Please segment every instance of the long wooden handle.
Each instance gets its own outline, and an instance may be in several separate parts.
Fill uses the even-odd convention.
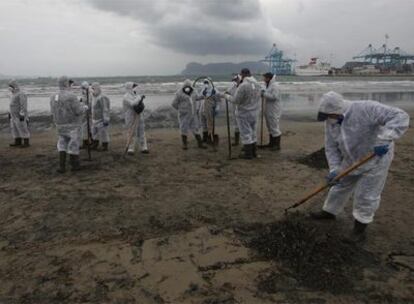
[[[370,160],[376,156],[376,154],[375,153],[371,153],[356,163],[349,167],[338,175],[331,181],[333,182],[326,183],[323,185],[317,188],[313,191],[304,197],[296,203],[290,207],[285,210],[287,210],[298,207],[306,202],[310,199],[326,189],[330,187],[331,184],[336,182],[338,181]]]
[[[263,133],[264,125],[263,127],[264,123],[264,97],[261,97],[261,128],[260,132],[261,140],[261,146],[263,146]]]

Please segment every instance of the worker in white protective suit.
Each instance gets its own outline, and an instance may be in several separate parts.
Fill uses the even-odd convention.
[[[230,110],[232,114],[231,117],[231,125],[233,126],[234,132],[234,141],[231,146],[238,146],[240,142],[240,133],[236,117],[236,107],[234,104],[230,103],[230,107],[229,112]],[[238,87],[241,81],[241,75],[237,75],[232,78],[232,82],[230,86],[227,90],[228,91],[225,92],[234,97],[236,93]]]
[[[8,85],[10,91],[12,95],[11,96],[9,110],[9,116],[11,132],[12,136],[14,139],[14,143],[10,144],[10,147],[20,147],[25,148],[30,146],[29,140],[30,138],[30,134],[28,126],[29,121],[28,112],[27,98],[26,94],[22,92],[18,84],[15,80],[11,80]]]
[[[281,136],[282,133],[280,129],[280,121],[282,110],[280,99],[280,93],[278,87],[276,83],[276,76],[271,73],[267,73],[263,75],[263,79],[265,83],[265,87],[266,88],[262,89],[261,95],[264,100],[264,115],[269,135],[269,144],[262,147],[263,148],[268,148],[273,151],[277,151],[280,150]]]
[[[242,81],[238,88],[234,97],[229,94],[225,94],[225,98],[236,106],[236,117],[240,132],[241,140],[243,147],[242,153],[240,157],[246,159],[257,158],[256,148],[257,150],[257,126],[258,112],[260,105],[260,99],[261,89],[260,85],[247,69],[243,69],[241,72]]]
[[[216,118],[218,115],[220,109],[221,95],[217,89],[213,87],[211,80],[207,78],[204,80],[204,84],[201,90],[197,96],[195,100],[202,100],[200,110],[201,116],[200,114],[201,119],[200,119],[203,130],[203,141],[209,144],[213,144],[217,146],[219,142],[219,137],[216,133]]]
[[[141,96],[137,94],[138,85],[133,82],[127,82],[125,85],[126,92],[123,98],[123,109],[125,122],[125,126],[127,131],[127,139],[129,142],[127,153],[132,156],[135,152],[135,148],[138,144],[141,152],[141,153],[145,154],[149,153],[145,131],[145,119],[143,113],[145,107],[144,106],[143,100],[146,96]]]
[[[195,105],[197,101],[196,94],[192,85],[191,81],[187,79],[184,82],[181,88],[176,92],[175,97],[172,103],[172,107],[178,111],[178,117],[183,149],[186,150],[188,149],[188,136],[191,131],[194,134],[199,148],[203,149],[206,148],[203,143],[200,133],[200,126],[198,122],[197,112],[195,108]]]
[[[327,177],[328,182],[332,181],[341,171],[373,152],[377,154],[375,158],[343,178],[331,188],[321,211],[310,215],[316,219],[334,219],[342,211],[352,194],[354,202],[353,208],[354,228],[351,237],[358,241],[364,239],[367,225],[373,221],[375,213],[379,206],[382,192],[394,154],[394,141],[402,136],[409,126],[409,115],[399,108],[387,106],[375,101],[345,101],[342,96],[334,92],[329,92],[322,97],[317,120],[325,121],[325,149],[330,171]]]
[[[90,92],[90,86],[88,82],[85,81],[81,83],[81,93],[80,102],[84,105],[88,106],[89,109],[86,112],[82,120],[82,136],[83,142],[81,147],[80,148],[82,149],[86,149],[89,144],[89,140],[91,136],[92,135],[88,133],[91,132],[92,126],[92,121],[90,113],[90,102],[92,99]],[[88,119],[89,117],[89,121],[88,123]]]
[[[108,149],[110,138],[109,132],[110,114],[110,100],[107,96],[102,94],[101,85],[96,82],[91,85],[92,97],[91,107],[92,125],[91,132],[93,141],[92,145],[92,149],[100,151],[108,151]],[[102,144],[102,148],[100,150],[99,146],[100,142]]]
[[[65,76],[61,76],[58,81],[59,87],[59,92],[51,97],[50,103],[52,116],[57,129],[58,139],[57,148],[59,152],[59,167],[58,172],[63,174],[66,170],[66,155],[69,154],[72,171],[76,171],[80,169],[79,151],[81,138],[81,132],[82,118],[89,107],[82,105],[78,100],[76,95],[70,90],[69,79]]]

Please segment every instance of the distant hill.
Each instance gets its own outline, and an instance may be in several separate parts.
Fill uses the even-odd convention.
[[[211,63],[203,65],[203,64],[192,62],[187,64],[186,68],[180,73],[183,75],[223,75],[237,73],[243,68],[249,68],[251,72],[255,74],[260,73],[264,73],[268,71],[268,66],[261,62],[253,62],[231,63]]]

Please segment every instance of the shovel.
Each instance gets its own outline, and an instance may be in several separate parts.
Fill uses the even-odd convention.
[[[377,155],[374,153],[370,153],[370,154],[346,169],[338,175],[330,182],[320,186],[310,193],[308,194],[296,203],[289,207],[284,210],[285,214],[289,211],[288,210],[296,208],[303,204],[318,194],[326,189],[328,189],[331,185],[335,183],[355,170],[375,157]]]

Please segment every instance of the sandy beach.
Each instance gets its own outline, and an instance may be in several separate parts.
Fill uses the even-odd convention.
[[[119,126],[113,126],[111,151],[107,153],[93,153],[91,162],[86,161],[86,151],[81,154],[83,170],[75,174],[70,172],[62,175],[55,172],[57,166],[56,137],[54,130],[34,133],[30,150],[8,148],[9,134],[0,134],[0,303],[227,303],[414,303],[414,216],[413,212],[414,192],[414,129],[410,129],[396,145],[396,154],[374,223],[368,227],[368,240],[360,247],[370,258],[346,276],[350,288],[342,290],[311,286],[294,275],[283,262],[265,257],[248,245],[256,230],[248,228],[287,220],[283,210],[322,182],[327,170],[305,166],[299,160],[323,147],[323,125],[315,122],[283,121],[282,152],[263,151],[257,160],[228,160],[225,128],[219,127],[220,145],[218,151],[196,149],[196,141],[191,138],[189,151],[181,151],[179,132],[175,129],[154,129],[147,132],[151,154],[122,157],[125,139]],[[346,237],[352,227],[351,202],[335,223],[306,223],[335,238]],[[297,209],[301,215],[321,208],[325,193]]]

